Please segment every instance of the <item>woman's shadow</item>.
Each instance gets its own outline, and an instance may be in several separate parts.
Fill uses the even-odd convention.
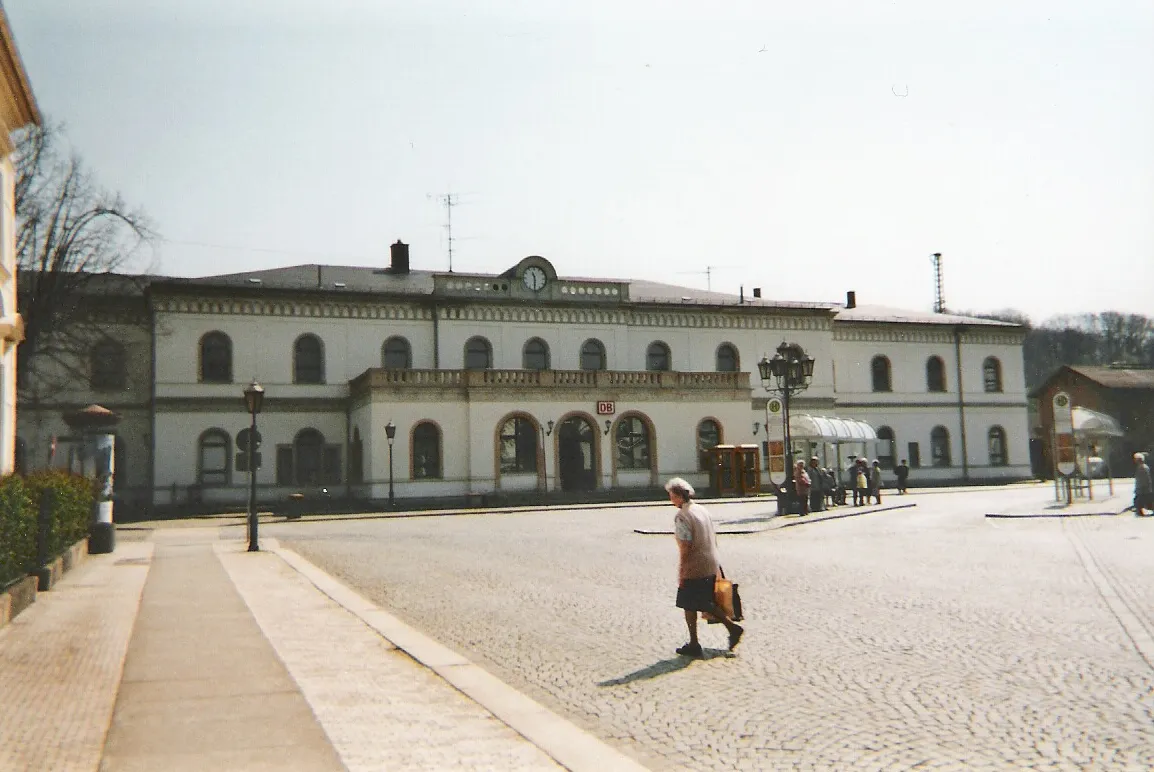
[[[686,668],[695,661],[706,660],[730,655],[728,651],[712,649],[704,649],[703,656],[697,658],[681,656],[660,661],[620,677],[597,683],[598,687],[609,687],[623,685],[637,681],[647,680],[682,670]]]

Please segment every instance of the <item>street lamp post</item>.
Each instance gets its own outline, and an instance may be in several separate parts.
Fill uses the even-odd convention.
[[[259,551],[258,532],[258,523],[256,491],[256,458],[257,440],[256,415],[260,412],[263,404],[264,388],[254,379],[243,392],[246,406],[251,418],[247,449],[250,480],[248,508],[248,552]]]
[[[791,497],[796,497],[796,492],[793,479],[792,439],[790,432],[790,402],[791,396],[805,390],[808,386],[812,377],[815,359],[806,355],[800,344],[782,342],[772,359],[765,356],[758,363],[759,373],[763,387],[768,392],[775,392],[782,394],[783,410],[783,430],[785,446],[786,476],[786,492]],[[768,426],[768,412],[766,418]]]
[[[393,446],[396,433],[396,427],[391,420],[385,425],[385,430],[388,443],[389,461],[389,484],[388,503],[390,508],[393,508],[395,503],[394,488]]]

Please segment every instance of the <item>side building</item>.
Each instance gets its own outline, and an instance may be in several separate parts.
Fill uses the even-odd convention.
[[[25,127],[40,124],[41,118],[4,11],[0,5],[0,474],[10,474],[16,466],[17,446],[17,421],[16,414],[17,392],[17,347],[24,338],[24,321],[18,312],[17,279],[15,188],[16,175],[12,158],[15,148],[11,135]]]
[[[258,423],[262,464],[257,476],[259,499],[275,504],[298,492],[381,501],[479,500],[483,497],[624,496],[655,489],[666,476],[680,475],[705,488],[710,479],[708,450],[718,444],[759,446],[767,393],[759,379],[758,361],[784,341],[798,344],[816,361],[811,384],[792,401],[792,415],[855,418],[875,426],[884,441],[838,448],[822,438],[794,431],[794,454],[816,454],[831,466],[840,453],[875,456],[887,466],[910,453],[923,464],[916,483],[1017,479],[1029,474],[1021,328],[999,322],[831,303],[780,302],[648,282],[559,276],[546,258],[529,256],[496,275],[410,270],[408,246],[396,243],[388,267],[302,266],[191,279],[157,278],[150,280],[149,431],[133,430],[125,445],[132,474],[147,470],[149,499],[156,506],[230,506],[245,501],[249,474],[237,465],[237,434],[250,425],[241,394],[250,380],[259,380],[267,393]],[[876,380],[878,357],[887,361],[888,387]],[[947,381],[927,381],[927,368],[940,368]]]

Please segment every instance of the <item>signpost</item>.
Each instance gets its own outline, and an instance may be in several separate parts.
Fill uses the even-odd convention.
[[[772,397],[767,400],[766,407],[766,419],[765,426],[767,437],[767,450],[766,454],[767,470],[770,482],[775,486],[779,487],[785,483],[788,478],[788,471],[786,467],[786,459],[783,418],[784,412],[783,402],[780,398]]]
[[[1076,467],[1076,453],[1073,429],[1072,407],[1069,395],[1063,391],[1059,391],[1053,397],[1052,403],[1054,420],[1053,455],[1057,472],[1065,477],[1066,504],[1072,503],[1072,482],[1070,478]]]

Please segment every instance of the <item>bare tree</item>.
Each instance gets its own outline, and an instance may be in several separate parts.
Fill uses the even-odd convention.
[[[30,128],[17,138],[15,200],[19,309],[25,321],[25,339],[18,351],[18,369],[23,387],[22,398],[37,398],[36,391],[56,391],[61,377],[74,386],[78,377],[87,381],[89,352],[107,334],[109,314],[129,323],[139,323],[137,304],[124,302],[141,295],[141,286],[131,274],[146,274],[155,237],[149,219],[141,210],[129,208],[118,194],[104,189],[85,167],[80,157],[68,149],[59,123]]]

